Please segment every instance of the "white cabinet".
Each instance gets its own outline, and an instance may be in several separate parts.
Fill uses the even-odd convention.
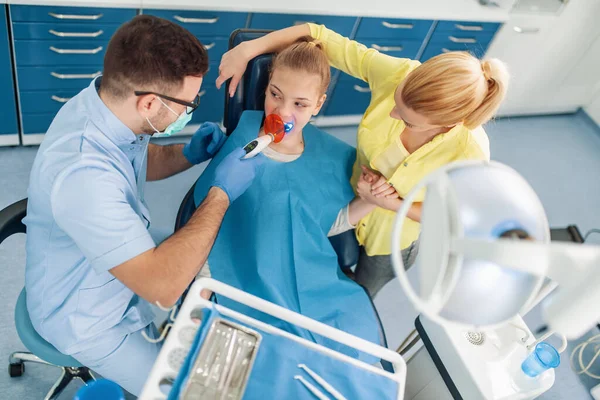
[[[600,56],[600,43],[596,42],[600,35],[600,25],[596,22],[600,14],[600,0],[578,0],[567,4],[560,15],[512,14],[490,46],[487,57],[495,57],[505,61],[508,65],[512,78],[506,100],[500,110],[500,115],[517,115],[572,112],[589,103],[595,91],[594,87],[599,80],[598,68],[597,64]]]

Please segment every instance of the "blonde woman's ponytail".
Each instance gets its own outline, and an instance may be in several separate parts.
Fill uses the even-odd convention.
[[[506,65],[501,61],[497,59],[481,60],[481,66],[483,78],[487,85],[487,93],[480,104],[464,121],[464,125],[473,129],[483,124],[491,119],[497,111],[506,94],[509,80],[509,74]]]
[[[402,84],[402,99],[406,106],[428,118],[431,124],[443,126],[451,126],[462,123],[469,129],[473,129],[487,122],[497,111],[506,94],[509,78],[506,66],[502,61],[495,59],[481,61],[470,53],[464,52],[449,52],[429,59],[410,73]]]

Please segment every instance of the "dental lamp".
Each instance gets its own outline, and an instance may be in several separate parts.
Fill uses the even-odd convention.
[[[542,305],[543,318],[551,330],[572,339],[580,337],[600,321],[600,246],[550,242],[549,226],[542,204],[530,185],[514,170],[498,162],[469,161],[450,164],[427,176],[406,197],[397,215],[392,236],[392,260],[396,275],[409,299],[420,313],[439,325],[452,325],[474,330],[491,329],[501,326],[519,314],[523,315],[546,297]],[[418,282],[414,287],[409,281],[401,256],[402,228],[409,209],[417,195],[425,191],[422,213],[419,253],[415,266],[419,266]]]

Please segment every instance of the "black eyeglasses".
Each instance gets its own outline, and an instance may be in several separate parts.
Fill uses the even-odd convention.
[[[137,96],[141,96],[145,95],[152,94],[164,99],[188,107],[185,112],[190,115],[199,105],[200,100],[201,96],[201,93],[197,94],[193,102],[189,102],[168,96],[158,93],[147,91],[136,91],[133,93]]]

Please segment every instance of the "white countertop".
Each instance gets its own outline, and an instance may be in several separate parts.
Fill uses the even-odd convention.
[[[424,19],[502,22],[507,20],[510,8],[515,0],[500,0],[501,7],[481,5],[478,0],[375,0],[371,1],[359,0],[302,0],[291,2],[280,0],[166,0],[0,0],[0,3],[36,5],[53,5],[101,7],[180,9],[227,11],[262,12],[299,14],[338,15],[372,17],[409,18]]]
[[[64,6],[94,7],[103,7],[126,8],[141,8],[142,0],[68,0],[0,0],[0,3],[29,5]]]

